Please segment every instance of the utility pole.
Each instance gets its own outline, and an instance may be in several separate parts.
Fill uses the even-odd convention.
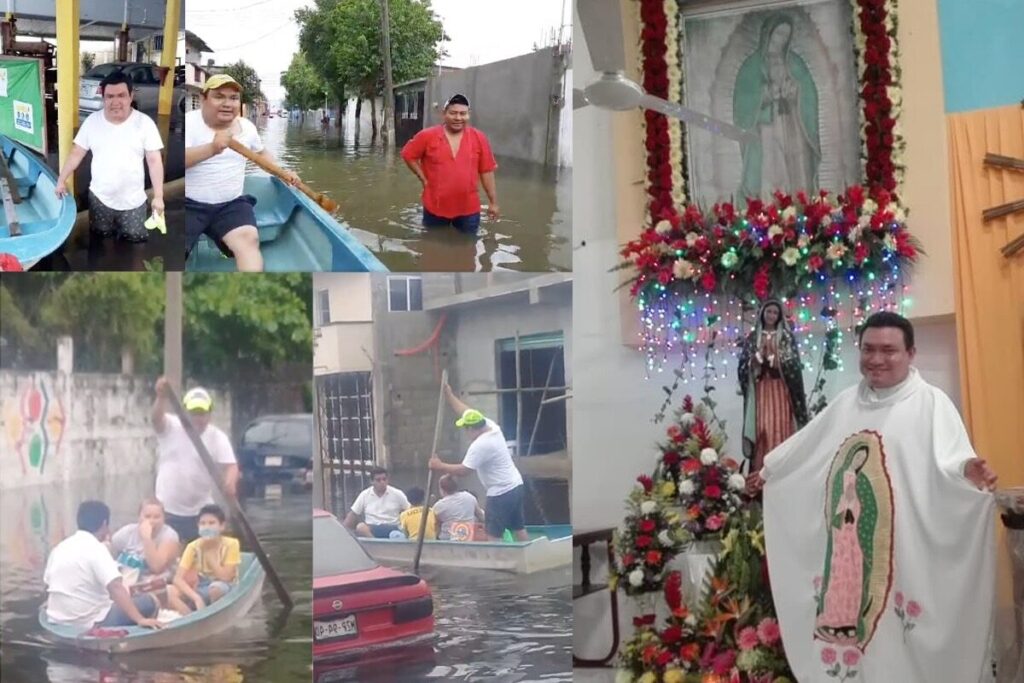
[[[393,119],[393,104],[394,100],[392,74],[389,4],[388,0],[381,0],[382,10],[382,43],[384,78],[383,117],[381,132],[382,142],[386,145],[390,144]]]
[[[178,392],[183,390],[182,323],[183,312],[182,297],[182,272],[166,272],[165,277],[165,287],[166,291],[164,337],[164,375]]]

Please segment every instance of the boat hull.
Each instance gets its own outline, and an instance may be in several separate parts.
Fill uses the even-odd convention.
[[[136,626],[115,628],[129,632],[126,636],[117,638],[82,637],[80,628],[51,624],[45,616],[45,605],[39,612],[39,623],[48,634],[62,644],[85,650],[115,653],[123,653],[180,646],[208,638],[235,625],[252,607],[260,599],[265,573],[262,567],[251,553],[243,553],[239,584],[226,596],[205,610],[189,615],[168,623],[163,629],[154,630]]]
[[[282,272],[386,272],[387,268],[343,225],[301,192],[275,177],[246,175],[243,191],[257,200],[254,207],[265,271]],[[202,237],[190,256],[185,269],[192,271],[235,271],[235,259],[225,258],[211,240]]]
[[[434,541],[424,541],[420,565],[427,566],[503,571],[521,574],[527,574],[572,564],[572,542],[571,527],[558,525],[545,527],[527,527],[528,532],[535,538],[523,543]],[[359,538],[358,540],[372,557],[379,562],[410,564],[414,561],[417,543],[413,540],[402,540]]]
[[[0,207],[0,253],[12,254],[25,269],[29,269],[41,259],[60,248],[69,236],[77,215],[77,208],[70,193],[59,199],[55,193],[57,175],[36,155],[20,144],[0,134],[0,147],[18,187],[23,202],[15,206],[22,234],[12,238],[5,212]]]

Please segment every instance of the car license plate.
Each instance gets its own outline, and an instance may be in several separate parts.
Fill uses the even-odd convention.
[[[278,499],[282,497],[283,491],[281,484],[266,484],[264,491],[264,497],[268,499]]]
[[[80,86],[80,97],[87,98],[91,98],[95,95],[96,85],[89,83],[82,83]]]
[[[267,456],[264,460],[264,467],[278,467],[282,466],[283,462],[283,456]]]
[[[314,622],[314,636],[316,640],[321,640],[339,638],[353,637],[358,635],[356,619],[356,615],[352,614],[341,619],[330,621],[318,621]]]

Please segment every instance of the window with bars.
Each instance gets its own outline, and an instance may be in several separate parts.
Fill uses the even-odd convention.
[[[317,320],[317,324],[320,326],[328,325],[331,321],[330,310],[330,301],[329,290],[318,290],[317,295],[317,308],[316,312]]]
[[[566,383],[563,332],[559,332],[522,336],[518,340],[518,384],[517,379],[517,358],[515,338],[500,339],[496,343],[498,389],[507,390],[500,393],[500,424],[507,440],[516,442],[516,452],[520,455],[536,455],[556,452],[567,448],[567,408],[564,401],[541,403],[548,399],[564,396]]]
[[[370,484],[369,471],[376,463],[374,427],[372,374],[368,371],[338,373],[317,378],[318,402],[318,416],[317,427],[320,431],[321,449],[321,460],[331,471],[331,487],[336,500],[340,500],[342,512],[353,502],[356,495]]]
[[[421,277],[388,276],[388,310],[392,312],[423,311],[422,281]]]

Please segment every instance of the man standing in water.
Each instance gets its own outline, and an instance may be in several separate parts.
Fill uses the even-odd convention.
[[[404,147],[401,154],[407,165],[422,183],[423,225],[428,228],[452,225],[461,233],[476,234],[479,227],[481,208],[478,191],[478,176],[489,201],[488,218],[496,222],[500,217],[494,173],[497,165],[486,137],[481,131],[468,125],[470,111],[469,100],[459,93],[450,97],[443,107],[444,124],[421,130]]]
[[[429,462],[430,469],[448,475],[464,477],[475,472],[487,490],[485,517],[485,528],[488,540],[501,540],[506,529],[511,530],[519,541],[530,540],[525,529],[523,509],[524,483],[521,475],[513,461],[504,436],[499,426],[478,411],[471,408],[456,397],[450,386],[446,384],[444,388],[445,396],[453,410],[462,416],[455,422],[457,427],[465,429],[471,441],[461,464],[446,464],[434,453]]]
[[[273,155],[264,147],[254,123],[241,117],[242,87],[228,74],[218,74],[209,78],[203,86],[202,107],[185,115],[186,211],[186,256],[204,233],[209,236],[224,254],[235,258],[238,271],[263,271],[263,261],[254,211],[255,197],[243,194],[246,159],[227,147],[232,138],[270,161]],[[299,183],[298,176],[289,171],[289,183]]]
[[[148,166],[153,190],[152,208],[154,213],[164,213],[163,189],[164,173],[161,152],[163,145],[158,128],[152,118],[132,108],[133,92],[131,78],[120,70],[105,77],[99,85],[104,108],[91,114],[81,125],[70,153],[57,179],[55,191],[59,198],[67,193],[66,182],[79,166],[88,151],[92,150],[91,177],[88,196],[90,233],[89,254],[91,266],[104,248],[105,238],[115,236],[129,243],[142,243],[148,239],[145,182],[143,162]]]
[[[823,681],[842,670],[843,675],[863,681],[952,681],[974,683],[992,680],[988,651],[992,627],[995,579],[994,500],[995,473],[975,453],[956,408],[942,391],[926,383],[911,363],[915,356],[914,331],[909,321],[893,312],[870,315],[859,332],[861,383],[840,393],[820,415],[769,454],[753,483],[764,486],[764,523],[769,575],[787,658],[798,681]]]
[[[198,520],[200,509],[213,503],[213,494],[216,486],[178,417],[167,412],[167,379],[161,376],[156,383],[156,397],[152,410],[152,422],[156,432],[159,454],[157,475],[155,487],[156,497],[163,505],[166,513],[166,523],[176,531],[182,544],[186,545],[198,537]],[[213,460],[219,465],[223,484],[228,496],[236,496],[239,472],[235,455],[229,438],[223,431],[210,423],[213,401],[206,389],[196,387],[186,393],[182,401],[192,423]]]

